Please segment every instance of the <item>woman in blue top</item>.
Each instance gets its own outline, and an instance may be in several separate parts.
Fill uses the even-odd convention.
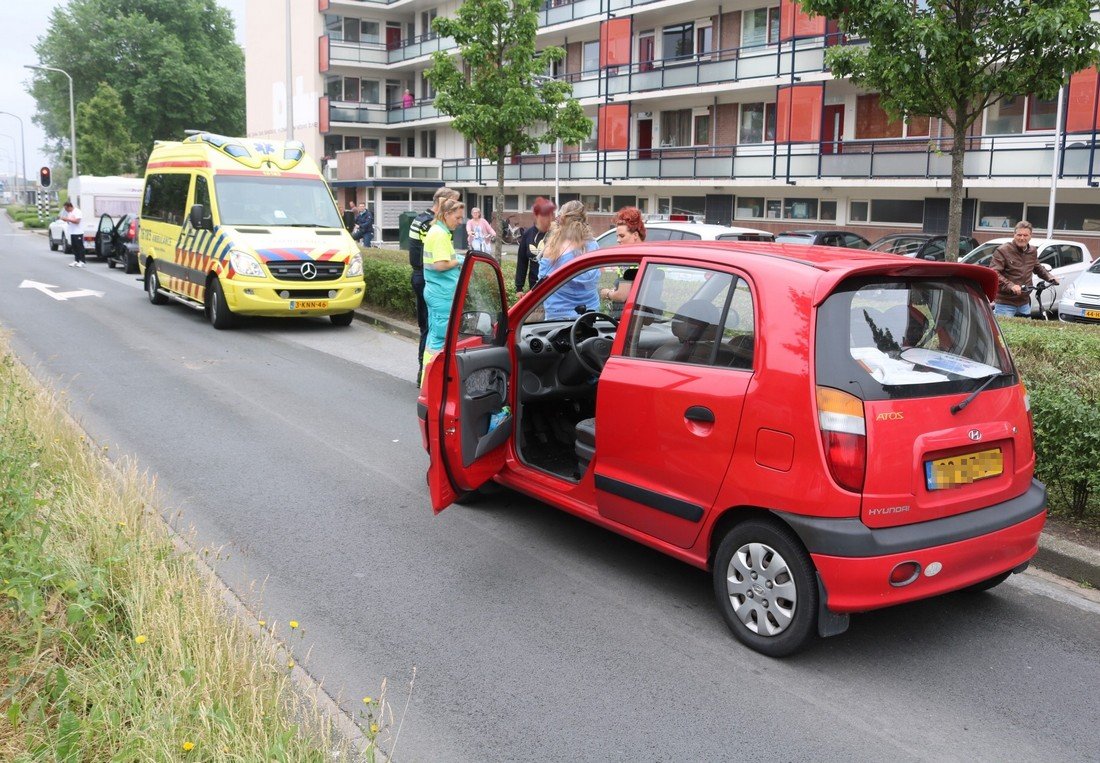
[[[575,258],[599,248],[588,224],[584,204],[577,200],[565,203],[561,208],[556,223],[549,233],[542,257],[539,261],[539,280],[544,279]],[[546,320],[573,319],[577,317],[576,307],[582,307],[587,311],[599,311],[600,302],[597,287],[600,275],[599,268],[593,268],[562,285],[543,302]]]
[[[423,241],[424,298],[428,314],[428,330],[426,338],[423,368],[427,368],[428,361],[443,348],[451,309],[460,273],[459,269],[464,259],[456,256],[452,239],[453,231],[461,221],[464,213],[464,204],[456,199],[445,199],[440,201],[436,216]]]

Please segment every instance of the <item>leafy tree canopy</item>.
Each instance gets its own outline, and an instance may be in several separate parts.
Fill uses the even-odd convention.
[[[112,175],[135,171],[134,158],[138,152],[138,145],[132,140],[127,117],[119,93],[107,83],[101,83],[92,98],[79,104],[77,108],[77,133],[78,155],[83,173],[94,175]]]
[[[136,149],[133,162],[141,166],[156,140],[183,138],[184,129],[195,128],[235,135],[244,131],[244,54],[234,39],[234,26],[229,12],[212,0],[73,0],[52,10],[49,30],[34,47],[42,64],[63,69],[73,77],[75,101],[79,104],[92,98],[101,82],[117,91]],[[58,73],[35,71],[29,88],[39,107],[35,119],[58,146],[69,137],[69,109],[67,81]],[[86,155],[78,137],[78,160],[83,172]]]

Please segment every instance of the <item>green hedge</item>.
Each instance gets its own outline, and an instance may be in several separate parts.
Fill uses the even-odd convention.
[[[1100,376],[1097,372],[1100,355],[1100,327],[1018,319],[1000,321],[1001,327],[1028,390],[1035,427],[1035,444],[1037,459],[1037,477],[1048,485],[1052,510],[1078,519],[1100,520]]]
[[[1035,445],[1037,456],[1037,477],[1048,485],[1051,507],[1054,512],[1100,523],[1100,374],[1097,369],[1100,352],[1100,327],[1020,319],[1001,320],[1001,327],[1028,390],[1035,427]],[[365,305],[411,321],[416,319],[406,252],[371,249],[365,259],[366,287]],[[514,262],[504,261],[505,282],[510,300],[514,300]]]
[[[25,207],[17,205],[12,205],[6,208],[9,215],[14,221],[23,223],[25,228],[32,228],[45,229],[56,216],[53,214],[48,214],[44,220],[40,221],[35,207]]]

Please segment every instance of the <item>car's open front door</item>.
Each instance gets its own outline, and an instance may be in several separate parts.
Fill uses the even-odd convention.
[[[504,465],[507,444],[512,436],[514,417],[503,410],[514,397],[510,391],[513,363],[507,340],[507,305],[502,275],[498,264],[491,258],[479,255],[468,255],[463,266],[451,311],[444,349],[427,369],[424,382],[425,388],[428,445],[431,461],[427,477],[433,506],[437,514],[465,493],[475,490],[496,475]]]

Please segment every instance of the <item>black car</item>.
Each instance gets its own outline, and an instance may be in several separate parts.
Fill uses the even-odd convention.
[[[870,246],[870,250],[885,253],[891,253],[926,260],[944,261],[947,235],[942,234],[912,233],[887,235],[877,240]],[[978,246],[978,242],[972,237],[964,236],[960,238],[958,254],[959,259]]]
[[[136,273],[138,269],[138,245],[137,241],[138,217],[125,214],[115,219],[109,214],[103,214],[100,219],[95,242],[95,257],[106,260],[109,268],[123,267],[125,273]]]
[[[833,246],[857,249],[867,249],[870,243],[867,239],[855,233],[841,230],[797,230],[783,232],[776,235],[775,243],[794,243],[799,244]]]

